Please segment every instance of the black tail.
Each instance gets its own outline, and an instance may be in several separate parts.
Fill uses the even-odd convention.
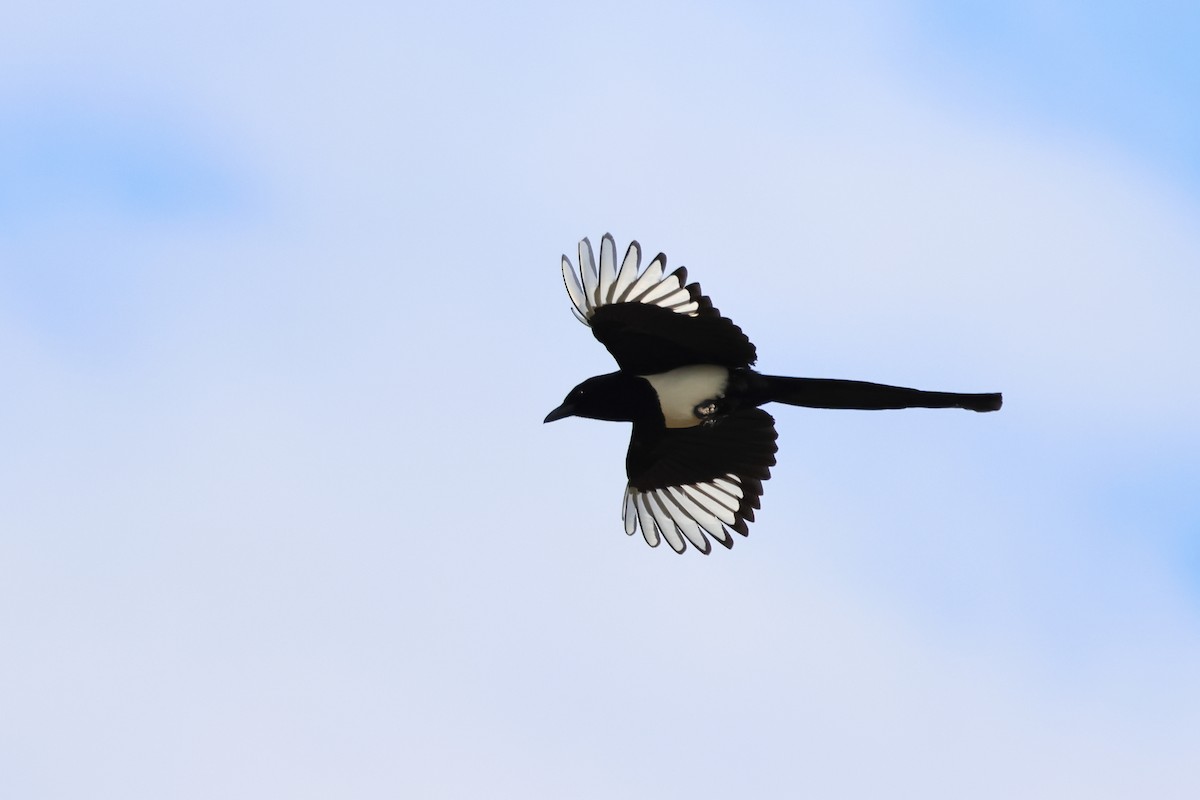
[[[874,410],[912,408],[961,408],[981,412],[997,411],[1002,407],[1002,395],[998,393],[969,394],[926,391],[859,381],[763,376],[767,383],[765,392],[768,400],[796,406],[831,409],[851,409]]]

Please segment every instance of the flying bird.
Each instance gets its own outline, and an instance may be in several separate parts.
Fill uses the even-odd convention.
[[[772,402],[815,408],[838,409],[962,408],[978,412],[997,411],[1002,405],[1001,393],[968,394],[924,391],[861,381],[771,376],[754,371],[757,350],[740,328],[719,312],[682,267],[668,273],[665,254],[659,253],[643,271],[641,246],[633,240],[618,268],[615,241],[608,233],[601,240],[599,270],[587,237],[578,244],[579,270],[563,254],[561,271],[575,314],[614,357],[619,370],[582,381],[545,419],[546,423],[572,416],[633,423],[627,455],[623,518],[625,530],[631,536],[639,529],[652,548],[664,540],[679,554],[690,544],[705,555],[711,551],[710,538],[727,548],[733,547],[732,530],[746,537],[777,450],[774,418],[759,406]]]

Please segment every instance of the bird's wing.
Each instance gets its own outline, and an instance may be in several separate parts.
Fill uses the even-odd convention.
[[[647,543],[656,547],[662,538],[678,553],[685,551],[687,542],[706,555],[710,550],[708,535],[729,549],[734,544],[729,530],[748,535],[746,522],[752,522],[770,466],[774,465],[777,435],[771,415],[757,408],[744,410],[695,427],[673,429],[635,424],[627,457],[628,486],[625,493],[623,515],[626,532],[631,535],[640,527]]]
[[[618,270],[613,236],[605,234],[601,243],[600,264],[597,270],[590,241],[585,238],[579,243],[579,271],[565,254],[562,259],[563,278],[577,317],[591,328],[596,338],[610,351],[621,369],[638,375],[654,374],[693,364],[715,364],[733,368],[751,366],[756,360],[756,349],[739,327],[719,313],[697,283],[688,284],[685,267],[666,273],[666,257],[661,253],[642,271],[640,244],[632,241]]]

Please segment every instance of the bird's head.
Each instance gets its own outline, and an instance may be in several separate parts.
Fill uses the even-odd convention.
[[[545,419],[546,423],[572,416],[611,421],[631,421],[649,411],[657,409],[656,395],[648,382],[642,378],[619,372],[588,378],[568,393],[562,404],[549,413]]]

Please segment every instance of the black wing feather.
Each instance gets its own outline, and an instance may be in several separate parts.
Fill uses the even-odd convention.
[[[695,316],[679,313],[653,304],[628,302],[599,306],[590,320],[593,334],[610,352],[622,370],[641,375],[661,373],[679,367],[697,364],[714,364],[731,368],[748,367],[754,364],[757,358],[755,347],[740,328],[722,315],[701,292],[698,283],[687,285],[691,300],[698,302],[700,307]]]
[[[770,467],[776,463],[777,437],[773,417],[760,408],[743,410],[695,427],[670,429],[657,425],[634,425],[626,462],[629,485],[640,491],[707,483],[731,474],[738,476],[743,494],[735,525],[729,526],[743,535],[747,534],[746,522],[754,520],[754,509],[759,508],[763,482],[770,477]]]

